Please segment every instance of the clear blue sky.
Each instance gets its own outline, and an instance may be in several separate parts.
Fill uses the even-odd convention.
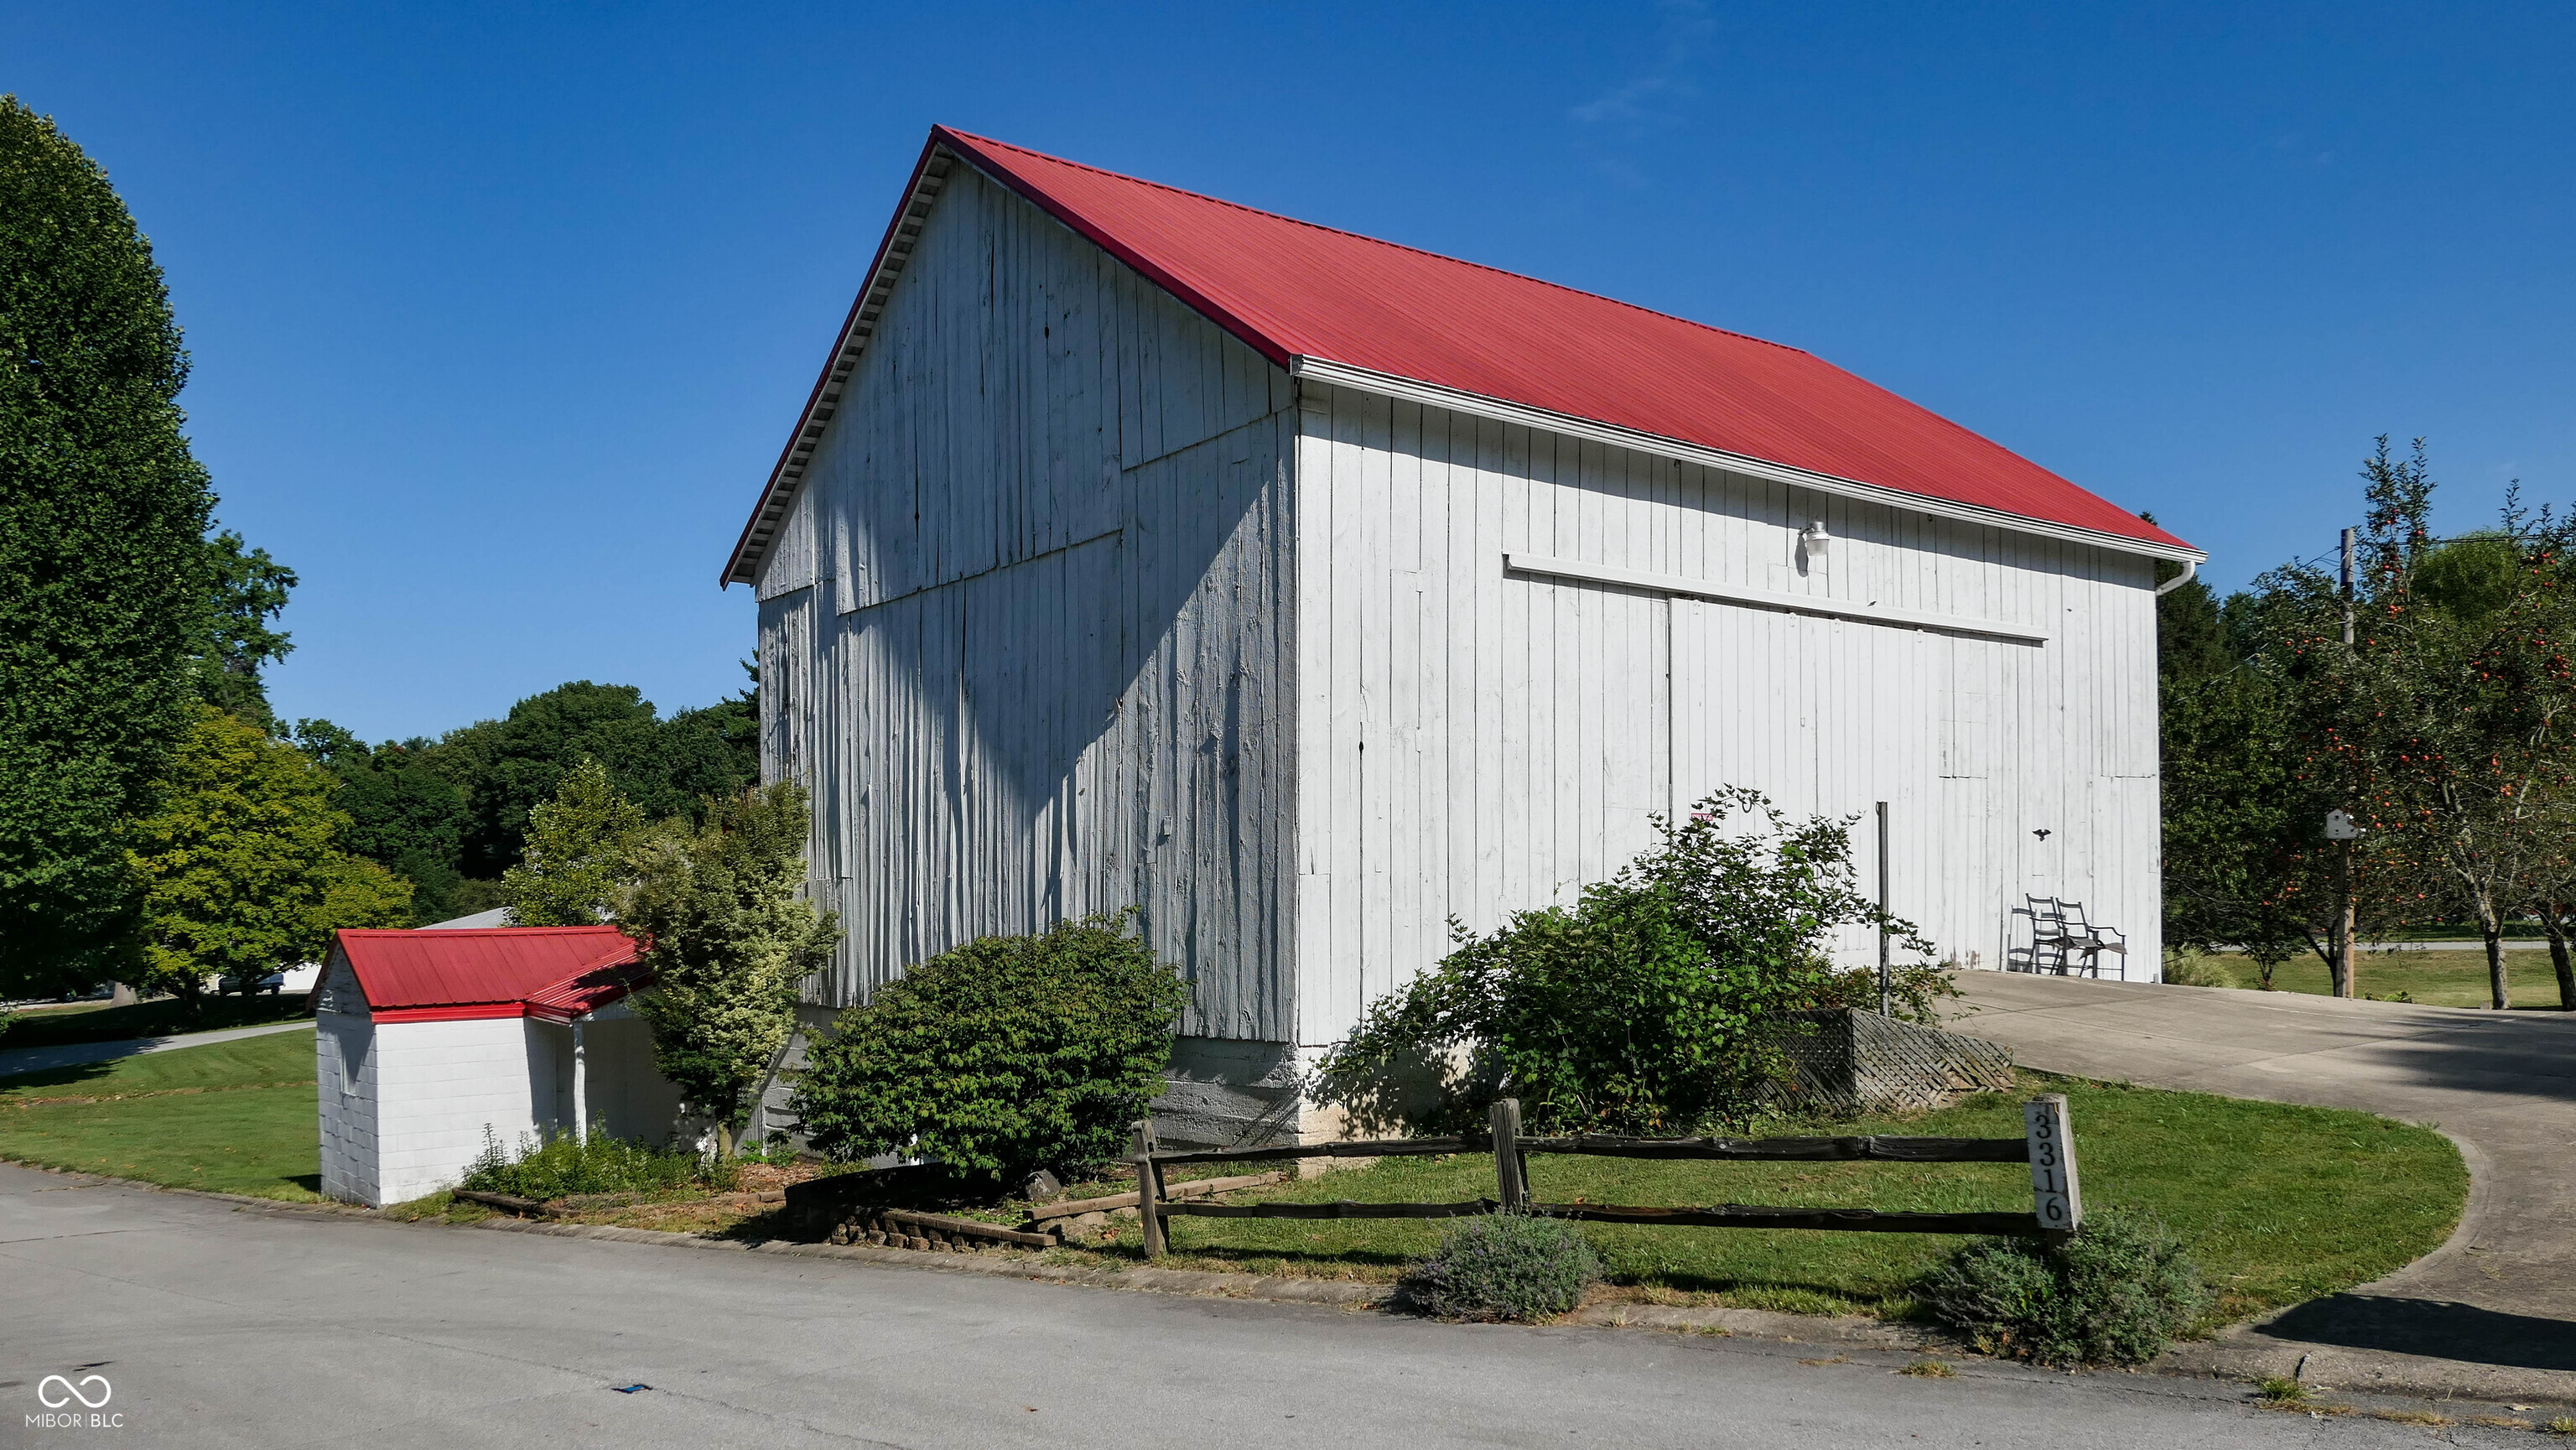
[[[2448,529],[2483,523],[2512,476],[2539,500],[2576,492],[2576,6],[1711,4],[1575,8],[1473,6],[863,7],[26,5],[0,6],[0,85],[56,118],[105,165],[159,250],[194,356],[192,435],[223,496],[222,517],[304,576],[286,620],[299,648],[272,680],[282,714],[331,717],[371,738],[440,732],[569,678],[635,683],[667,710],[731,692],[753,641],[752,603],[714,578],[843,312],[928,125],[937,120],[1096,164],[1566,283],[1810,349],[1988,435],[2210,549],[2220,585],[2325,548],[2356,512],[2354,470],[2374,434],[2430,435]]]

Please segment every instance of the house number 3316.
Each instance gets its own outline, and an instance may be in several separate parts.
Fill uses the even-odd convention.
[[[2036,1215],[2040,1229],[2055,1232],[2070,1232],[2081,1226],[2082,1211],[2076,1163],[2066,1097],[2053,1094],[2035,1098],[2025,1104],[2025,1124]]]

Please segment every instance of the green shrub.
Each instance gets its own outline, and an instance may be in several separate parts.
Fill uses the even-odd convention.
[[[1939,1318],[1967,1336],[1980,1352],[2050,1365],[2146,1363],[2191,1324],[2208,1300],[2200,1273],[2178,1240],[2153,1216],[2114,1208],[2089,1215],[2081,1231],[2061,1245],[2018,1239],[1983,1240],[1969,1246],[1927,1282],[1924,1295]]]
[[[644,1143],[616,1139],[594,1128],[585,1142],[568,1133],[522,1135],[515,1150],[505,1148],[489,1125],[485,1125],[485,1148],[469,1166],[459,1187],[471,1190],[512,1195],[542,1201],[574,1194],[729,1187],[735,1170],[732,1163],[710,1163],[691,1148],[659,1149]]]
[[[2213,954],[2182,950],[2169,954],[2165,965],[2164,980],[2167,984],[2203,987],[2235,987],[2235,976],[2222,959]]]
[[[899,1151],[1013,1181],[1044,1167],[1066,1175],[1124,1154],[1130,1129],[1160,1090],[1186,988],[1115,915],[1065,922],[1034,936],[981,938],[921,964],[838,1018],[832,1035],[815,1044],[795,1089],[794,1110],[814,1152],[848,1162]]]
[[[1562,1314],[1577,1307],[1585,1290],[1600,1279],[1601,1264],[1594,1250],[1570,1221],[1517,1213],[1495,1213],[1467,1220],[1446,1234],[1436,1251],[1410,1269],[1404,1284],[1416,1302],[1439,1318],[1477,1321],[1528,1321]]]
[[[1821,816],[1794,823],[1758,792],[1733,787],[1708,797],[1681,823],[1658,821],[1665,840],[1608,881],[1586,887],[1574,905],[1519,912],[1493,933],[1477,937],[1453,922],[1456,949],[1436,967],[1380,1003],[1320,1067],[1318,1094],[1368,1119],[1390,1095],[1389,1081],[1464,1050],[1468,1069],[1445,1101],[1404,1115],[1418,1131],[1460,1127],[1496,1095],[1517,1096],[1529,1125],[1538,1132],[1672,1133],[1743,1121],[1761,1112],[1767,1086],[1787,1076],[1778,1040],[1799,1011],[1877,1003],[1875,974],[1837,972],[1826,949],[1837,928],[1884,923],[1915,949],[1929,951],[1910,925],[1884,915],[1854,888],[1848,820]],[[1898,980],[1905,1015],[1923,1020],[1950,984],[1937,970],[1913,965]]]

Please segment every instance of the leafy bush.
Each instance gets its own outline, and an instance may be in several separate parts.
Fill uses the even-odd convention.
[[[1470,1219],[1446,1234],[1436,1251],[1413,1267],[1404,1281],[1415,1301],[1441,1318],[1480,1321],[1526,1321],[1566,1313],[1578,1305],[1585,1290],[1601,1277],[1601,1264],[1594,1250],[1570,1221],[1525,1214],[1497,1213]]]
[[[470,1165],[459,1186],[469,1190],[506,1194],[541,1201],[575,1194],[730,1187],[735,1169],[731,1162],[708,1162],[692,1149],[658,1149],[642,1142],[614,1139],[595,1127],[584,1142],[568,1132],[544,1135],[522,1134],[515,1150],[506,1149],[487,1123],[484,1149]]]
[[[1035,936],[982,938],[924,962],[838,1018],[833,1035],[815,1044],[795,1090],[794,1110],[813,1150],[843,1162],[897,1152],[926,1156],[958,1169],[988,1171],[1011,1183],[1042,1167],[1066,1174],[1123,1154],[1131,1128],[1160,1090],[1186,988],[1114,914],[1061,923]]]
[[[2153,1216],[2114,1208],[2089,1215],[2080,1232],[2060,1245],[2018,1239],[1986,1240],[1970,1245],[1926,1283],[1925,1296],[1940,1318],[1965,1334],[1982,1353],[2052,1365],[2145,1363],[2192,1323],[2209,1297],[2199,1271],[2177,1239]]]
[[[2235,978],[2225,962],[2213,954],[2190,951],[2179,951],[2168,954],[2163,977],[2167,984],[2203,987],[2235,987]]]
[[[1657,821],[1665,839],[1611,880],[1587,887],[1574,905],[1521,912],[1481,938],[1452,923],[1457,948],[1434,969],[1378,1004],[1318,1070],[1319,1095],[1360,1113],[1384,1097],[1389,1076],[1464,1051],[1469,1061],[1460,1086],[1432,1110],[1407,1113],[1417,1129],[1456,1126],[1497,1095],[1515,1095],[1536,1131],[1676,1132],[1757,1116],[1766,1086],[1786,1076],[1778,1039],[1799,1011],[1877,1003],[1874,972],[1837,972],[1826,950],[1829,934],[1842,927],[1886,925],[1916,951],[1929,951],[1909,924],[1884,915],[1853,888],[1848,819],[1817,817],[1794,824],[1757,791],[1732,787],[1704,799],[1686,822]],[[1898,979],[1904,1015],[1924,1019],[1949,984],[1938,970],[1917,964]]]

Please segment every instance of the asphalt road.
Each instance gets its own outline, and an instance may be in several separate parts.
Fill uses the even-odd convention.
[[[2421,1445],[2421,1427],[2256,1411],[2229,1385],[2118,1374],[2066,1376],[1972,1363],[1949,1381],[1902,1376],[1901,1357],[1633,1330],[1450,1326],[1368,1312],[1105,1291],[872,1265],[292,1215],[0,1167],[0,1446],[658,1446],[1145,1447],[1524,1446],[1995,1447]],[[63,1396],[54,1374],[80,1385],[120,1427],[45,1429],[38,1395]],[[2530,1444],[2528,1437],[2463,1427],[2453,1443]]]

